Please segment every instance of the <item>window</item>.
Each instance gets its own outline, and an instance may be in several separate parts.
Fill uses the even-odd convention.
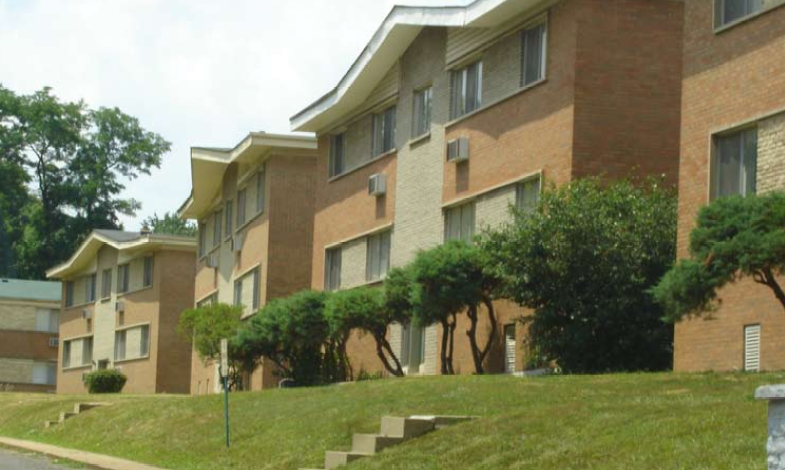
[[[125,329],[121,331],[117,331],[115,335],[115,361],[120,361],[125,359],[126,355],[126,343],[127,333]]]
[[[57,333],[59,330],[59,311],[52,309],[36,309],[36,331],[42,332]]]
[[[231,235],[233,228],[233,203],[231,200],[226,202],[224,212],[225,210],[225,228],[226,236]]]
[[[206,254],[206,232],[207,228],[206,223],[200,221],[198,230],[199,256],[200,258]]]
[[[472,243],[474,234],[475,216],[475,208],[474,203],[469,203],[453,208],[447,209],[445,213],[445,241],[460,240],[468,243]]]
[[[153,276],[154,260],[152,256],[144,257],[143,282],[143,286],[148,287],[152,286],[153,282]]]
[[[389,270],[390,251],[391,239],[391,231],[387,231],[376,235],[368,236],[367,241],[366,274],[366,281],[370,282],[382,279]]]
[[[65,284],[65,306],[70,307],[74,305],[74,281],[67,281]]]
[[[260,268],[258,268],[253,271],[253,292],[252,309],[255,313],[259,309],[260,305]]]
[[[94,338],[91,337],[82,339],[82,365],[91,365],[93,358],[93,339]]]
[[[222,226],[223,216],[222,211],[218,210],[213,217],[213,246],[216,247],[220,245],[222,238]]]
[[[428,87],[415,92],[414,97],[413,135],[415,138],[426,134],[430,131],[433,88],[432,87]]]
[[[244,224],[246,220],[246,189],[244,188],[239,190],[237,194],[237,226],[238,228]]]
[[[54,385],[56,376],[56,364],[48,363],[33,363],[32,379],[32,383],[38,385]]]
[[[212,305],[216,303],[217,301],[217,293],[215,293],[197,302],[197,308],[199,308]]]
[[[538,177],[518,184],[516,188],[516,208],[525,213],[530,213],[534,211],[539,200],[540,192],[540,178]]]
[[[257,175],[256,192],[256,213],[262,213],[265,207],[266,185],[266,167],[264,164]]]
[[[715,141],[716,157],[714,162],[713,181],[713,197],[719,197],[734,195],[747,195],[756,193],[757,149],[757,129],[750,129],[731,134],[717,137]]]
[[[119,265],[117,269],[118,273],[117,280],[117,293],[126,293],[129,289],[129,267],[128,263],[123,265]]]
[[[345,151],[344,142],[344,133],[331,136],[330,141],[329,164],[329,177],[338,176],[344,172],[344,156]]]
[[[62,368],[69,368],[71,365],[71,347],[72,341],[64,341],[63,344]]]
[[[94,302],[96,295],[96,275],[92,274],[85,277],[85,303]]]
[[[395,149],[396,112],[396,107],[394,106],[382,112],[373,115],[373,156],[375,157]]]
[[[546,26],[542,24],[522,32],[522,86],[527,86],[543,79],[545,74],[546,61]]]
[[[451,109],[450,113],[451,119],[455,119],[476,110],[481,106],[482,88],[482,62],[476,62],[466,67],[452,72],[451,83]]]
[[[102,271],[102,275],[101,294],[102,299],[109,298],[111,295],[112,271],[111,269],[106,269]]]
[[[140,357],[147,357],[149,354],[149,337],[150,329],[149,325],[145,325],[140,328]]]
[[[242,306],[242,298],[243,284],[242,279],[239,279],[234,282],[234,290],[233,305],[238,306]]]
[[[761,329],[760,325],[744,326],[744,370],[748,372],[756,372],[760,371],[760,367]]]
[[[763,8],[764,0],[715,0],[715,9],[716,19],[715,26],[719,27],[728,24],[745,17],[761,11]]]
[[[325,268],[325,290],[330,291],[334,291],[339,289],[341,284],[341,247],[330,249],[326,250]]]

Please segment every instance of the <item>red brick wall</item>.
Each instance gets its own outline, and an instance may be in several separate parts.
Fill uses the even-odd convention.
[[[687,256],[689,238],[698,210],[708,202],[709,166],[712,134],[785,108],[785,33],[785,9],[778,8],[716,34],[713,29],[712,4],[711,0],[685,0],[685,25],[682,106],[679,220],[678,244],[680,257]],[[785,331],[782,308],[772,301],[774,296],[765,289],[746,281],[718,293],[723,302],[720,309],[712,315],[713,321],[689,320],[677,324],[674,368],[679,371],[711,370],[728,370],[741,367],[744,323],[762,323],[762,367],[766,369],[785,369],[785,349],[775,333]]]

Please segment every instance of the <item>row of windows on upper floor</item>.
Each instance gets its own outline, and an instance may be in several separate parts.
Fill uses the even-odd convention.
[[[392,229],[383,232],[366,236],[366,266],[365,281],[370,283],[382,280],[390,269],[390,257],[392,234]],[[472,244],[476,230],[475,202],[461,204],[444,210],[444,241],[457,240]],[[325,269],[324,286],[325,290],[339,290],[342,286],[341,277],[342,269],[343,247],[338,247],[327,249],[325,255]],[[541,181],[539,177],[516,184],[515,207],[524,213],[533,211],[538,202],[541,189]]]
[[[373,115],[371,126],[371,146],[367,158],[351,167],[346,164],[346,133],[341,133],[330,136],[328,176],[332,178],[342,175],[357,166],[393,150],[396,145],[396,117],[397,107],[394,105]],[[450,72],[450,120],[454,120],[480,109],[483,105],[483,64],[480,60]],[[547,29],[546,24],[542,23],[521,31],[520,87],[524,88],[544,79],[546,69]],[[413,99],[412,134],[415,138],[428,134],[430,130],[434,95],[432,86],[414,90]]]
[[[242,185],[237,191],[234,200],[230,199],[214,210],[211,216],[200,221],[199,226],[198,253],[200,258],[204,256],[212,249],[218,247],[223,239],[230,237],[235,229],[239,230],[247,223],[255,217],[263,213],[265,208],[266,180],[266,165],[262,165],[253,178],[249,179],[247,184]],[[211,243],[208,245],[208,234],[212,234]],[[255,191],[254,195],[249,195],[249,190]],[[236,206],[237,213],[233,214]]]
[[[122,264],[117,266],[117,277],[116,290],[117,294],[124,294],[131,290],[133,276],[141,276],[141,288],[151,287],[153,283],[153,256],[143,257],[141,273],[131,268],[131,263]],[[67,281],[65,284],[65,304],[66,308],[74,306],[76,302],[76,289],[77,283],[81,284],[84,289],[84,294],[79,304],[84,304],[91,303],[96,301],[97,284],[97,274],[93,273],[82,277],[79,281]],[[102,271],[101,276],[101,299],[106,299],[111,296],[112,290],[113,268],[107,268]]]

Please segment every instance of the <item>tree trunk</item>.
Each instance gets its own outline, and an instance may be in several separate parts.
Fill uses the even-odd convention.
[[[764,276],[765,284],[772,289],[777,299],[785,309],[785,293],[781,287],[778,283],[771,269],[767,269],[763,271]]]
[[[478,318],[478,311],[476,306],[470,306],[467,311],[467,315],[470,320],[470,326],[466,333],[469,339],[473,361],[475,366],[475,370],[477,374],[483,374],[484,370],[481,353],[476,338]]]
[[[394,376],[399,377],[403,377],[404,375],[400,362],[394,353],[387,339],[383,336],[375,336],[376,344],[376,352],[386,370]],[[389,362],[388,355],[394,362],[394,366]]]
[[[491,327],[488,339],[484,348],[480,354],[480,360],[483,364],[485,360],[491,349],[493,344],[497,339],[497,331],[498,327],[496,318],[495,311],[492,300],[486,297],[482,300],[488,311],[488,315]]]
[[[450,374],[450,367],[448,367],[448,358],[447,351],[449,339],[450,331],[449,325],[446,319],[441,322],[443,330],[441,342],[440,354],[441,366],[441,374],[446,375]]]
[[[457,326],[457,314],[451,314],[452,320],[449,325],[449,345],[448,364],[449,374],[455,374],[453,359],[454,347],[454,342],[455,330]]]

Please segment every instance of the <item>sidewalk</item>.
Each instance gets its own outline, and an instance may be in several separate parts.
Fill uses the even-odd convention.
[[[87,452],[63,448],[46,444],[29,441],[0,437],[0,444],[10,447],[30,451],[77,462],[107,470],[164,470],[164,469],[119,458],[113,457]]]

